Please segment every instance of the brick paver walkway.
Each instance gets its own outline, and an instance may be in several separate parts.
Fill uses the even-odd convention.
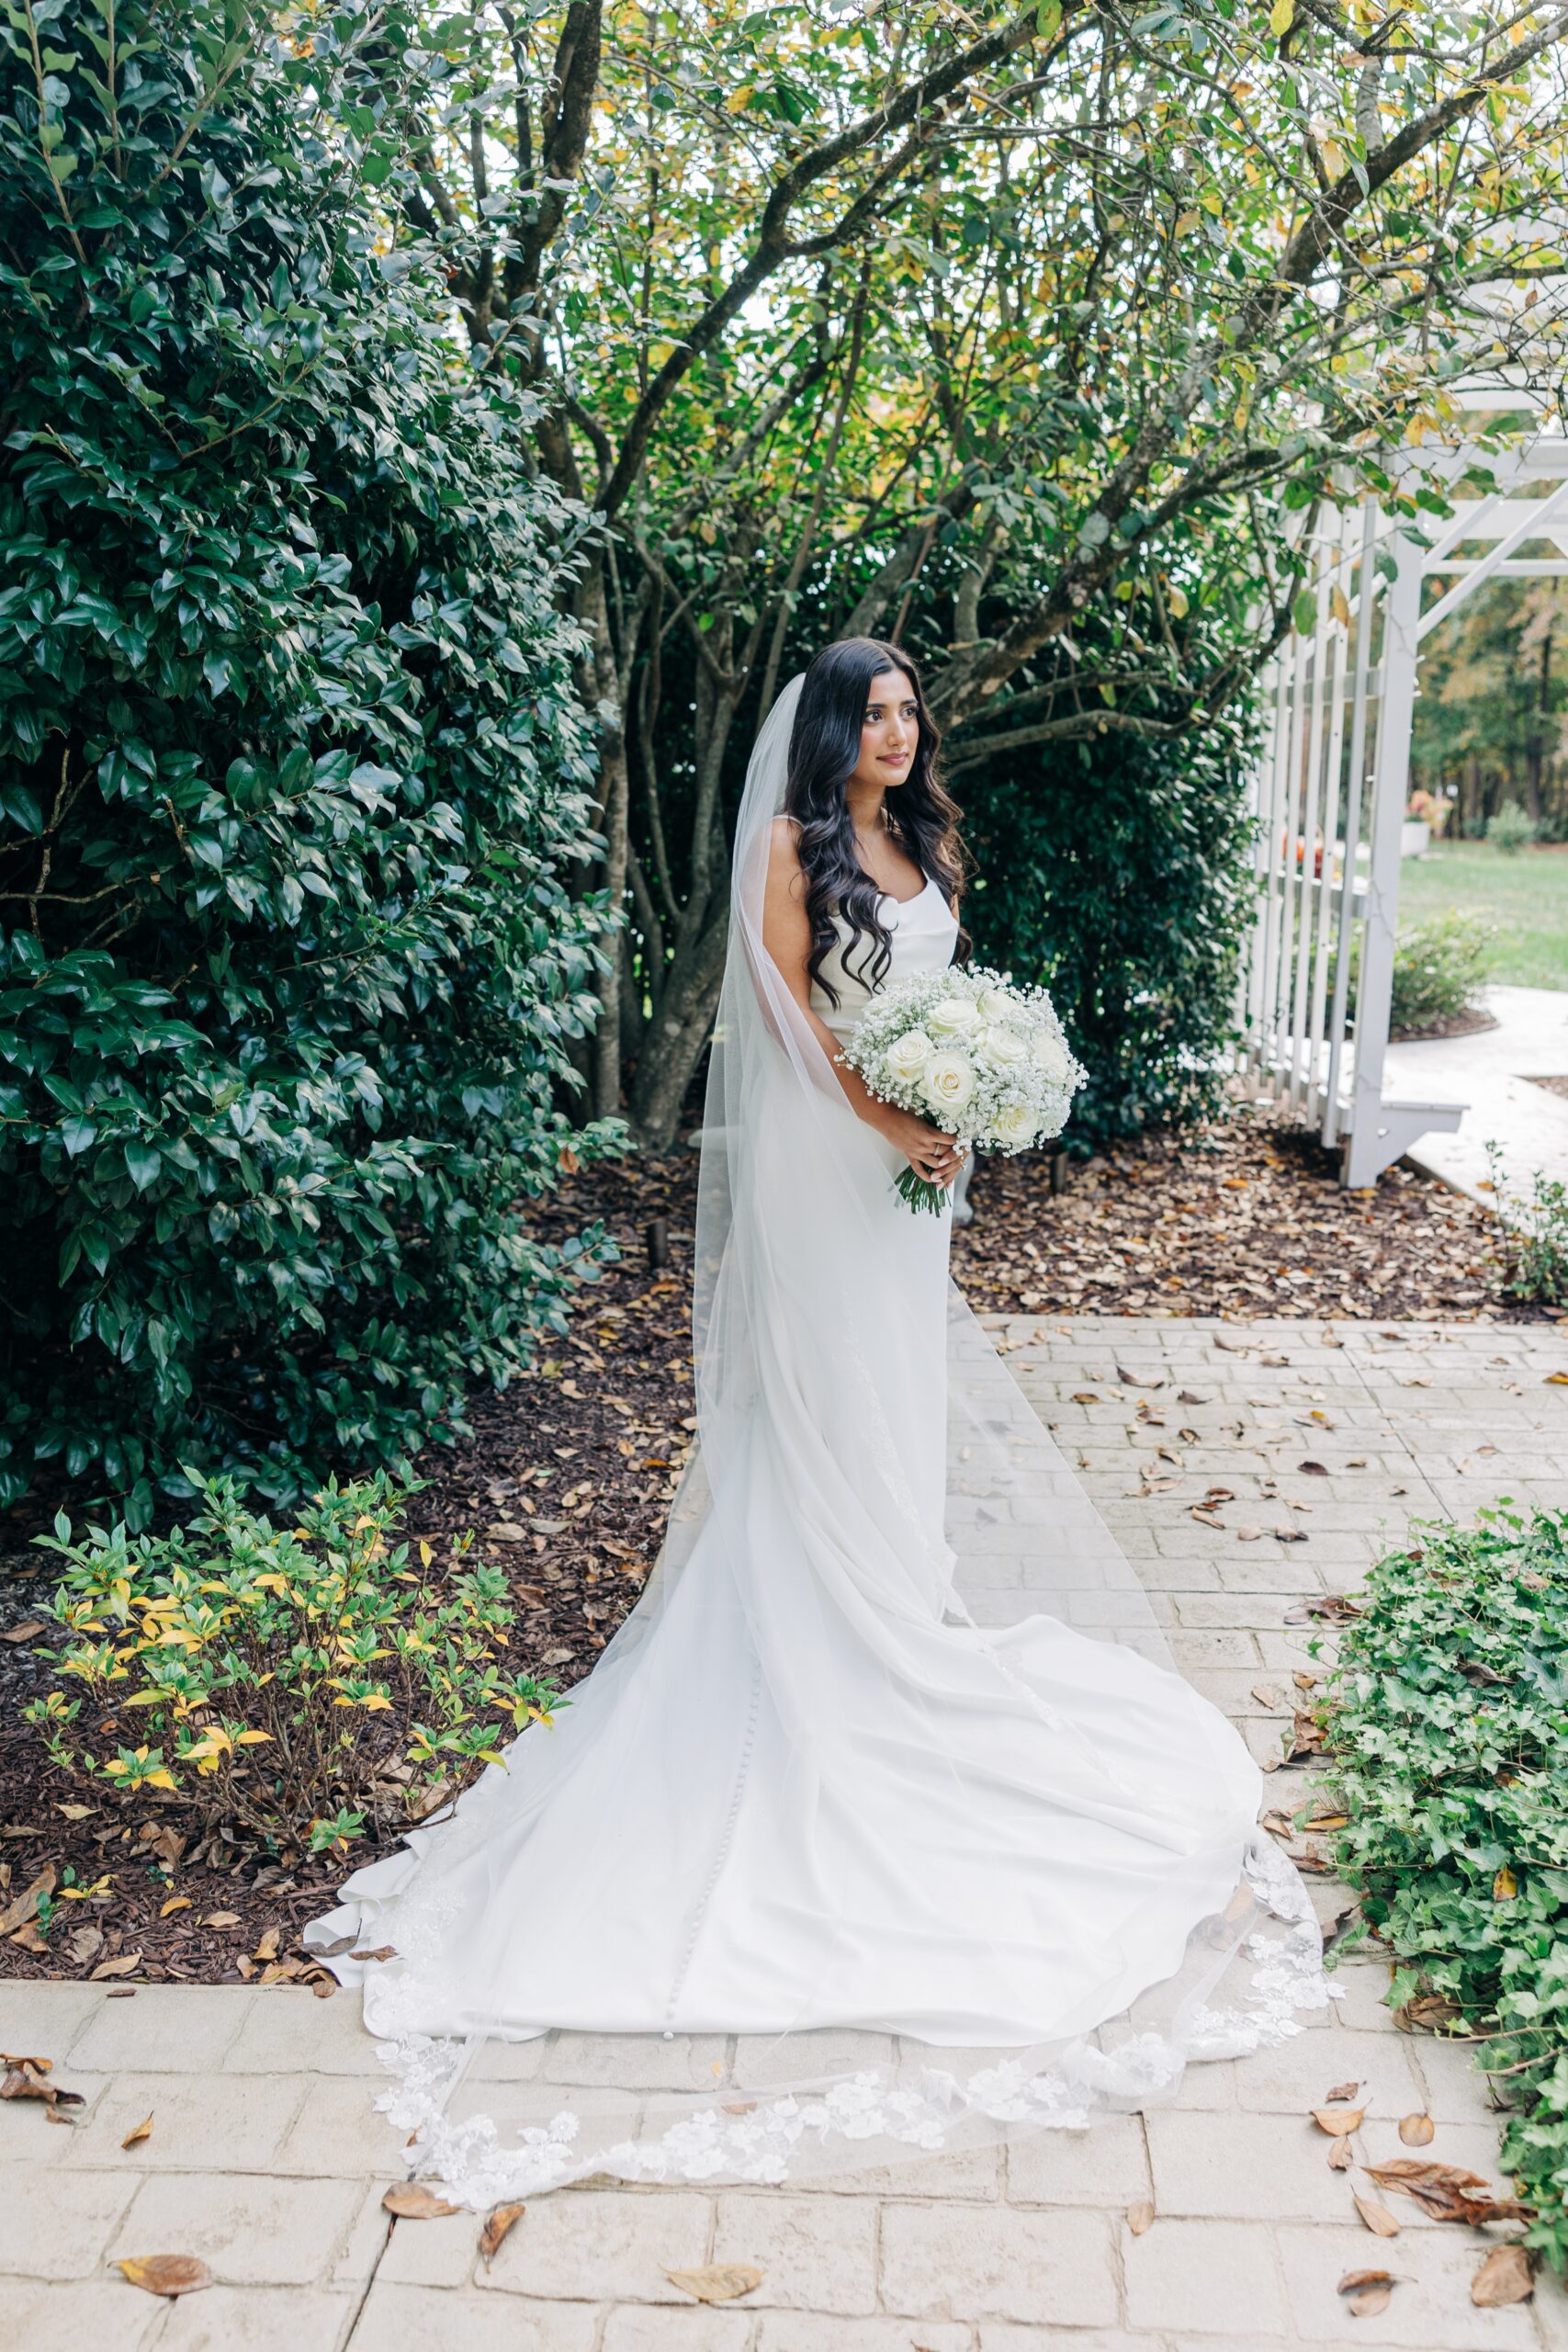
[[[1317,2352],[1341,2344],[1434,2352],[1568,2352],[1568,2298],[1544,2282],[1532,2304],[1486,2312],[1468,2300],[1482,2234],[1427,2222],[1404,2199],[1396,2241],[1374,2240],[1355,2219],[1351,2176],[1331,2171],[1305,2110],[1345,2079],[1368,2086],[1367,2154],[1396,2153],[1398,2118],[1424,2107],[1438,2123],[1432,2154],[1496,2176],[1485,2088],[1461,2050],[1397,2034],[1379,1999],[1382,1971],[1367,1961],[1345,1968],[1336,2015],[1272,2053],[1191,2071],[1178,2104],[1153,2115],[797,2192],[579,2188],[534,2203],[488,2271],[477,2260],[472,2216],[389,2225],[379,2197],[400,2172],[392,2134],[370,2105],[379,2072],[351,2001],[293,1991],[142,1986],[130,2000],[77,1983],[0,1989],[0,2046],[49,2054],[88,2103],[75,2130],[51,2126],[36,2105],[0,2108],[0,2342],[21,2352]],[[1471,1510],[1502,1495],[1568,1503],[1568,1387],[1544,1385],[1568,1363],[1568,1331],[1534,1328],[1260,1324],[1026,1317],[1004,1327],[1013,1366],[1145,1573],[1184,1670],[1240,1722],[1259,1756],[1276,1752],[1292,1669],[1312,1663],[1284,1612],[1300,1595],[1347,1588],[1412,1517]],[[152,2301],[107,2267],[117,2255],[201,2255],[220,2283],[172,2307]],[[663,2275],[706,2260],[755,2262],[766,2278],[742,2307],[696,2308]],[[1353,2320],[1335,2292],[1344,2270],[1389,2267],[1402,2279],[1382,2315]],[[1224,1533],[1192,1521],[1189,1506],[1213,1483],[1234,1488]],[[1135,2236],[1124,2216],[1146,2199],[1157,2218]],[[152,2136],[127,2152],[120,2142],[150,2112]],[[1288,1805],[1300,1780],[1281,1771],[1273,1787]],[[1308,1540],[1281,1544],[1271,1530],[1289,1523]],[[1179,1484],[1144,1494],[1144,1470]]]

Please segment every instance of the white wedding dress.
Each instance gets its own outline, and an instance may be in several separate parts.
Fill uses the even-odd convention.
[[[1114,1542],[947,1278],[949,1218],[913,1214],[892,1189],[901,1159],[850,1111],[835,1075],[761,946],[761,882],[796,691],[789,688],[758,740],[737,841],[734,929],[705,1114],[695,1309],[700,1439],[656,1570],[635,1611],[551,1725],[532,1725],[459,1801],[454,1817],[354,1876],[310,1939],[363,1993],[365,2018],[398,2081],[381,2102],[449,2192],[477,2208],[583,2177],[773,2180],[1054,2124],[1169,2097],[1189,2057],[1232,2056],[1295,2030],[1292,2010],[1324,2000],[1318,1937],[1299,1880],[1256,1825],[1261,1780],[1236,1732],[1169,1667],[1151,1609]],[[950,962],[957,926],[936,887],[884,907],[895,979]],[[839,952],[814,1007],[842,1039],[870,999]]]

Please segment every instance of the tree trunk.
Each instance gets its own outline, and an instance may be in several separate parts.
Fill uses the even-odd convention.
[[[690,950],[679,953],[667,976],[658,1015],[644,1030],[643,1044],[628,1109],[635,1130],[646,1148],[656,1155],[669,1153],[677,1144],[683,1102],[708,1036],[718,1001],[728,940],[728,899],[710,912],[709,922]]]

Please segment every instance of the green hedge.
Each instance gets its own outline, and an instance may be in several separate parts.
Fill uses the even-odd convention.
[[[584,854],[590,736],[570,684],[576,640],[557,612],[561,515],[511,454],[522,437],[446,343],[442,291],[391,252],[374,191],[396,160],[380,97],[388,20],[318,17],[309,40],[273,39],[267,16],[209,4],[36,0],[0,28],[0,322],[8,384],[0,463],[0,1501],[23,1493],[41,1461],[123,1498],[132,1526],[191,1490],[178,1465],[231,1469],[280,1500],[341,1461],[397,1462],[428,1435],[457,1428],[466,1382],[508,1376],[584,1258],[535,1247],[517,1212],[575,1138],[555,1105],[568,1044],[589,1022],[603,908],[570,902],[564,870]]]
[[[979,958],[1048,987],[1089,1080],[1075,1103],[1067,1141],[1091,1142],[1211,1114],[1220,1104],[1225,1053],[1235,1037],[1235,995],[1240,947],[1256,902],[1244,773],[1234,726],[1161,744],[1118,735],[999,760],[959,774],[953,788],[964,810],[964,832],[978,870],[964,910]]]
[[[1327,1733],[1334,1783],[1350,1825],[1337,1837],[1338,1869],[1360,1894],[1363,1918],[1394,1971],[1388,1999],[1397,2008],[1422,1996],[1455,2028],[1485,2038],[1482,2057],[1509,2105],[1500,2159],[1535,2214],[1527,2237],[1559,2270],[1568,2265],[1568,1515],[1541,1510],[1528,1518],[1506,1508],[1479,1514],[1475,1528],[1424,1527],[1373,1570],[1328,1685]]]

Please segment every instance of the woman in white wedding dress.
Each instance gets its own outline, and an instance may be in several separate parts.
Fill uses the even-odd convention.
[[[475,2207],[584,2176],[773,2179],[1049,2125],[1169,2097],[1188,2058],[1235,2054],[1294,2030],[1291,2010],[1324,1998],[1317,1937],[1299,1881],[1255,1827],[1260,1777],[1238,1735],[1170,1667],[1149,1602],[1050,1438],[947,1280],[949,1218],[912,1214],[894,1187],[906,1163],[947,1184],[960,1163],[950,1137],[873,1098],[834,1055],[878,986],[953,960],[960,864],[932,728],[912,664],[894,647],[857,639],[829,646],[779,697],[754,748],[736,835],[730,947],[705,1110],[694,1310],[699,1438],[658,1565],[636,1610],[552,1724],[531,1726],[437,1826],[352,1878],[311,1939],[353,1983],[398,2083],[381,2102],[417,2143],[412,2161]]]

